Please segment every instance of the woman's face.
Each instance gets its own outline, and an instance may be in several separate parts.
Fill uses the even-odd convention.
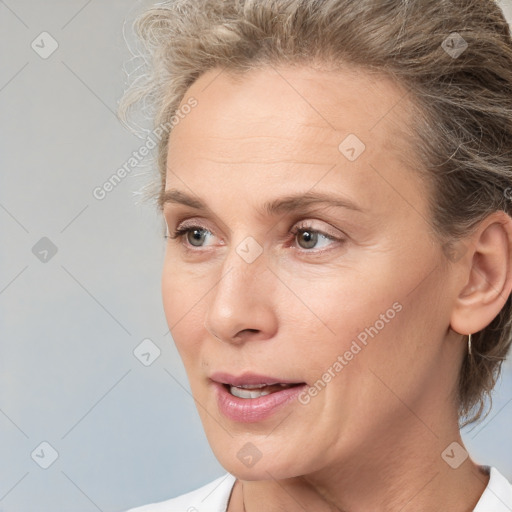
[[[315,472],[341,462],[350,467],[364,451],[371,458],[401,429],[428,438],[455,410],[449,394],[456,384],[461,346],[448,335],[455,285],[442,251],[431,237],[426,188],[413,168],[406,168],[404,161],[409,150],[399,131],[408,129],[406,93],[390,82],[354,70],[331,72],[303,68],[267,67],[235,80],[218,68],[203,75],[189,88],[181,105],[194,96],[198,103],[174,128],[170,137],[164,214],[171,236],[177,228],[190,230],[180,238],[168,240],[162,282],[163,302],[168,323],[187,372],[207,438],[223,467],[243,479],[286,478]],[[299,384],[248,391],[223,385],[229,383],[241,385]],[[186,195],[197,203],[184,205]]]

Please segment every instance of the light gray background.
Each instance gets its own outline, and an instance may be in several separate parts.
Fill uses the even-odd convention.
[[[160,221],[150,205],[140,203],[137,192],[148,179],[142,164],[101,201],[93,198],[92,190],[105,182],[144,143],[120,125],[114,113],[126,83],[122,67],[129,58],[122,32],[123,21],[149,2],[82,0],[56,1],[0,0],[0,155],[2,166],[0,190],[0,222],[3,248],[0,261],[1,350],[0,361],[0,512],[57,511],[118,511],[141,504],[164,499],[192,489],[224,473],[208,447],[180,360],[168,331],[161,303],[160,278],[164,249]],[[512,369],[509,362],[495,393],[494,408],[485,422],[463,436],[475,461],[495,465],[512,480]],[[134,348],[149,337],[162,354],[147,368],[133,355]],[[59,43],[56,51],[45,60],[30,45],[45,30]],[[42,263],[31,250],[45,236],[57,247],[57,253]],[[39,466],[50,460],[50,449],[37,447],[45,440],[58,452],[58,458],[47,470]],[[511,1],[503,3],[510,21],[512,14]]]

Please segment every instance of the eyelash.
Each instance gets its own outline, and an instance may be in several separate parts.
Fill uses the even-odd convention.
[[[290,239],[294,240],[299,233],[306,232],[319,234],[331,241],[344,242],[342,238],[335,237],[320,230],[314,229],[309,225],[301,225],[296,227],[290,231],[290,237],[288,237],[287,242]],[[205,231],[213,234],[210,230],[202,226],[196,225],[192,225],[176,229],[172,235],[164,235],[165,239],[179,240],[184,238],[190,231],[197,230]],[[299,248],[300,251],[310,253],[322,253],[328,251],[329,249],[316,250],[312,249],[303,249]],[[187,244],[183,243],[187,251],[191,251],[195,252],[201,248],[199,247],[192,249],[189,247],[194,247]]]

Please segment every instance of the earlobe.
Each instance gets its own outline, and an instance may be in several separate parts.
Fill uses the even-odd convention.
[[[460,291],[456,299],[452,313],[450,327],[455,331],[461,334],[465,334],[477,332],[487,327],[499,313],[505,304],[512,290],[512,218],[500,209],[486,217],[464,243],[467,249],[467,254],[455,265],[462,265],[464,270],[461,274]]]

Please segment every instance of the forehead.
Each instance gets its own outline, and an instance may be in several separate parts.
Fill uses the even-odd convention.
[[[394,155],[402,160],[407,152],[407,163],[413,156],[406,138],[411,136],[412,106],[407,90],[387,77],[354,67],[340,68],[333,70],[301,66],[268,66],[241,74],[215,68],[205,73],[189,88],[181,103],[185,103],[190,97],[195,97],[199,105],[171,132],[169,150],[181,152],[173,143],[178,139],[205,143],[212,142],[219,153],[238,152],[243,155],[254,146],[255,137],[260,145],[271,147],[274,153],[289,154],[292,149],[295,154],[314,151],[319,154],[328,147],[338,149],[338,145],[348,134],[355,134],[368,148]]]
[[[377,212],[399,208],[396,204],[398,185],[408,188],[398,195],[414,194],[419,182],[411,171],[417,164],[406,137],[411,130],[409,100],[406,90],[384,77],[355,69],[321,70],[305,67],[281,67],[255,69],[242,75],[236,75],[217,69],[206,72],[190,87],[182,100],[182,105],[192,97],[197,100],[197,106],[176,125],[170,135],[167,159],[168,172],[166,188],[185,182],[187,187],[203,193],[225,186],[228,191],[252,195],[255,199],[268,193],[283,194],[291,187],[299,191],[313,186],[324,191],[332,189],[349,193]],[[355,161],[349,161],[343,153],[347,141],[359,143],[363,151]]]

